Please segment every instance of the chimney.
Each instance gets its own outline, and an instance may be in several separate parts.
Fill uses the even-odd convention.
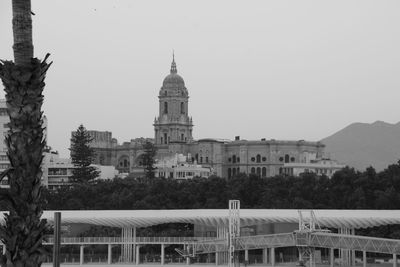
[[[240,136],[235,136],[235,141],[239,141],[240,140]]]

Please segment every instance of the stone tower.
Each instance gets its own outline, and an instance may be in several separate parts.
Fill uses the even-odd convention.
[[[159,117],[154,119],[155,139],[155,144],[158,145],[173,143],[185,143],[192,140],[192,129],[193,127],[192,120],[188,115],[188,102],[189,96],[183,79],[177,72],[176,64],[173,55],[173,60],[171,65],[170,74],[164,79],[163,84],[159,92]]]

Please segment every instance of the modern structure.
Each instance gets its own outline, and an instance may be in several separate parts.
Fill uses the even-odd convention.
[[[61,244],[75,247],[78,252],[75,258],[64,258],[65,262],[73,262],[82,264],[91,263],[92,259],[84,256],[92,246],[100,246],[104,248],[102,256],[96,259],[109,264],[120,262],[140,264],[149,262],[143,250],[148,245],[160,248],[157,256],[150,259],[153,265],[156,261],[161,265],[171,262],[171,254],[167,255],[166,248],[171,245],[180,246],[187,256],[194,256],[194,260],[202,260],[211,265],[226,265],[228,261],[228,244],[233,244],[235,249],[234,253],[242,263],[274,266],[296,262],[304,258],[299,258],[299,254],[306,258],[305,253],[298,253],[306,249],[313,254],[308,256],[308,261],[328,264],[332,267],[337,264],[341,266],[355,266],[357,261],[367,267],[367,253],[384,253],[388,256],[384,259],[397,267],[397,256],[400,252],[400,240],[386,239],[364,236],[357,236],[357,229],[400,223],[400,212],[396,210],[320,210],[306,211],[287,209],[241,209],[236,216],[226,209],[192,209],[188,210],[137,210],[61,211],[63,224],[69,226],[65,229],[73,229],[75,225],[81,226],[85,224],[102,226],[117,227],[121,229],[121,236],[87,237],[75,237],[67,232],[61,240]],[[182,223],[194,225],[193,236],[185,237],[138,237],[137,232],[138,228],[170,223]],[[228,243],[233,217],[237,217],[238,233],[233,239],[235,242]],[[54,221],[54,211],[44,211],[42,218],[46,219],[51,225]],[[44,245],[52,245],[53,240],[49,237]],[[253,229],[249,235],[246,229]],[[333,232],[325,230],[329,227]],[[190,260],[184,259],[188,265]],[[0,223],[4,218],[0,216]]]
[[[253,174],[263,177],[270,177],[280,174],[284,165],[289,163],[298,164],[309,164],[313,160],[323,159],[325,145],[319,142],[312,142],[301,140],[294,141],[268,140],[262,138],[258,140],[244,140],[237,136],[234,141],[215,138],[193,139],[193,121],[189,114],[189,93],[183,78],[178,73],[176,63],[173,57],[170,72],[163,81],[158,94],[159,104],[158,116],[154,120],[154,139],[144,138],[134,139],[121,145],[112,137],[110,132],[90,131],[95,141],[91,144],[97,154],[96,164],[114,165],[120,172],[139,173],[144,168],[140,164],[140,156],[143,152],[142,144],[146,141],[153,141],[157,149],[157,156],[158,160],[178,154],[189,156],[191,161],[213,170],[213,174],[221,177],[230,178],[240,173]]]

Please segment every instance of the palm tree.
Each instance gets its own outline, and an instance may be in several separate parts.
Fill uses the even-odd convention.
[[[40,266],[45,252],[42,243],[44,233],[46,229],[46,221],[41,219],[42,212],[41,183],[42,170],[41,172],[42,155],[45,145],[42,123],[42,115],[41,108],[43,101],[42,91],[45,85],[44,81],[46,72],[52,63],[46,63],[47,55],[42,62],[33,56],[31,5],[30,0],[12,0],[13,15],[14,57],[15,63],[11,61],[0,61],[0,76],[5,87],[7,108],[10,119],[8,136],[6,136],[7,152],[11,167],[2,174],[0,178],[8,177],[10,188],[0,190],[0,199],[8,209],[9,213],[5,215],[5,224],[0,226],[0,239],[6,247],[6,253],[1,257],[0,262],[1,266]]]

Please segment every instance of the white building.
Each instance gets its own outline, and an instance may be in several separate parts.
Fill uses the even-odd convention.
[[[201,177],[208,178],[212,173],[212,169],[208,167],[203,167],[202,165],[198,165],[197,162],[191,163],[187,162],[187,157],[181,154],[175,154],[174,156],[166,158],[157,162],[154,166],[156,167],[156,171],[155,176],[158,177],[171,178],[180,180],[184,180],[191,179],[195,177]]]
[[[319,160],[315,159],[308,162],[296,163],[285,163],[281,170],[281,174],[289,175],[294,176],[298,176],[303,173],[314,173],[318,175],[325,175],[330,178],[332,177],[335,172],[345,167],[343,164],[339,164],[335,161],[330,159],[321,159]]]

